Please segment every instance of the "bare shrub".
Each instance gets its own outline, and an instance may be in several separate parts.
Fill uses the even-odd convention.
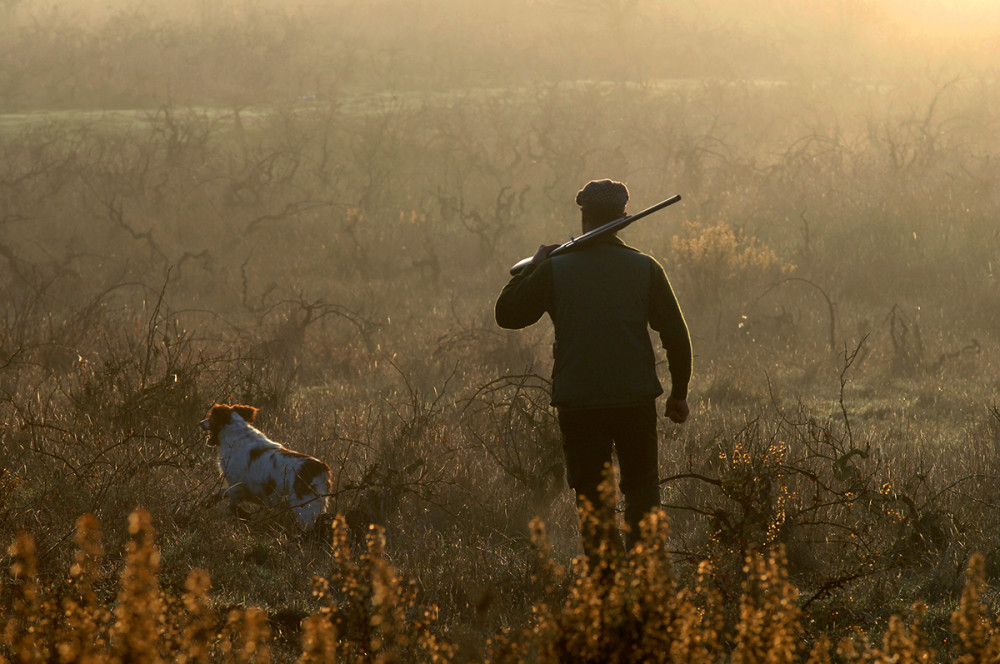
[[[794,270],[793,266],[780,259],[775,252],[762,242],[724,223],[709,226],[697,221],[686,221],[683,234],[674,236],[671,245],[678,262],[676,270],[687,286],[690,309],[698,315],[712,311],[716,313],[716,336],[721,334],[727,318],[732,319],[742,308],[749,304],[752,297],[783,276]]]

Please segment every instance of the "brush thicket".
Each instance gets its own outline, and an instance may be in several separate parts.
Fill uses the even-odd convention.
[[[753,553],[747,558],[738,613],[729,615],[719,599],[710,565],[702,564],[692,588],[681,587],[673,575],[666,517],[658,511],[645,519],[641,541],[626,556],[614,546],[602,546],[595,556],[576,558],[569,569],[555,562],[541,521],[531,524],[539,556],[535,579],[544,589],[546,598],[536,604],[525,627],[504,630],[489,641],[485,661],[500,663],[541,662],[669,662],[755,664],[905,662],[935,661],[921,626],[925,605],[916,605],[908,622],[893,616],[879,646],[863,638],[838,640],[824,634],[807,644],[803,636],[797,590],[788,580],[780,546],[767,555]],[[90,515],[79,518],[76,541],[78,549],[65,587],[41,587],[38,581],[34,540],[24,533],[8,548],[13,562],[2,589],[0,662],[270,662],[275,654],[267,612],[251,607],[230,609],[224,616],[211,605],[209,574],[193,569],[179,598],[164,592],[159,583],[159,556],[149,515],[140,509],[129,516],[131,538],[117,596],[101,597],[95,590],[102,558],[98,524]],[[436,622],[436,608],[419,605],[417,586],[404,580],[387,560],[383,532],[373,527],[361,555],[354,554],[343,518],[334,519],[330,575],[314,579],[314,594],[320,605],[304,619],[299,662],[456,662],[456,650]],[[985,583],[983,558],[973,557],[961,601],[951,620],[953,661],[968,664],[995,660],[1000,650],[1000,630],[980,600]]]

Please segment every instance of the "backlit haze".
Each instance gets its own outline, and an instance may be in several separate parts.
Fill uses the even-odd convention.
[[[376,0],[361,2],[350,0],[172,2],[4,0],[0,6],[0,112],[49,107],[145,107],[163,104],[258,103],[303,95],[334,95],[364,90],[450,89],[505,86],[569,80],[655,80],[700,78],[781,79],[842,77],[892,79],[905,71],[959,75],[972,69],[992,68],[1000,51],[1000,7],[990,0],[812,0],[705,0],[697,3],[659,0]]]

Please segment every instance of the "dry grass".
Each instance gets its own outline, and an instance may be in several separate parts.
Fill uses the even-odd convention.
[[[809,650],[804,643],[797,589],[789,582],[780,548],[767,557],[755,553],[747,558],[737,615],[730,614],[713,585],[717,581],[707,563],[699,567],[698,582],[691,590],[678,587],[673,574],[665,517],[661,511],[646,519],[642,540],[627,557],[607,548],[593,562],[579,557],[569,572],[553,561],[542,523],[533,524],[539,560],[536,582],[543,586],[546,599],[534,605],[531,618],[523,628],[502,630],[489,641],[486,662],[715,662],[787,664],[833,662],[831,639],[821,634]],[[3,637],[0,662],[270,662],[273,648],[267,614],[252,607],[221,612],[211,606],[209,573],[192,569],[180,598],[160,588],[159,555],[149,514],[138,510],[129,517],[131,537],[118,591],[113,597],[97,598],[93,586],[102,561],[97,522],[86,514],[77,523],[77,552],[66,587],[46,587],[37,576],[35,541],[25,533],[8,548],[13,561],[4,590],[5,602],[0,618]],[[418,606],[415,587],[401,578],[385,557],[382,530],[373,527],[364,552],[355,557],[342,517],[333,522],[330,573],[311,579],[319,607],[303,619],[300,662],[455,662],[457,648],[441,634],[435,607]],[[983,558],[973,557],[959,606],[951,616],[950,662],[991,662],[1000,647],[1000,624],[985,617],[981,596],[984,583]],[[926,606],[917,603],[909,623],[893,615],[879,645],[843,638],[835,648],[837,662],[935,662],[921,626]]]

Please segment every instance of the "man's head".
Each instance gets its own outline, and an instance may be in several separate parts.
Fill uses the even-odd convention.
[[[620,182],[605,179],[592,181],[577,193],[576,202],[581,208],[584,230],[590,230],[610,221],[617,219],[625,215],[625,209],[629,196],[626,186]]]

